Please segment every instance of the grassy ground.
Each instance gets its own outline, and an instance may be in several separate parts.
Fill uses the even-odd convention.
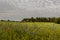
[[[0,22],[0,40],[60,40],[60,24],[51,23],[45,22],[29,22],[31,23],[27,22],[22,23],[18,22]]]

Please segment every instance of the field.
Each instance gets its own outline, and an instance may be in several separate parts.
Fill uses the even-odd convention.
[[[20,22],[22,23],[18,22],[0,22],[0,40],[60,40],[60,24],[51,23],[45,22]]]

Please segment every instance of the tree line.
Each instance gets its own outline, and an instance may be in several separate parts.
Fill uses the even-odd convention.
[[[32,17],[30,18],[24,18],[20,21],[12,21],[8,19],[9,20],[0,20],[0,21],[5,22],[52,22],[60,24],[60,17],[56,18],[57,17],[35,17],[37,18]]]
[[[25,18],[22,20],[20,21],[23,22],[54,22],[60,24],[60,16],[59,18],[53,17],[35,17],[37,18],[32,17],[30,18]]]

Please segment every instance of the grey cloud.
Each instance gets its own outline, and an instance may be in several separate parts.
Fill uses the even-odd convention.
[[[0,19],[5,19],[16,20],[20,20],[25,17],[60,17],[60,0],[32,0],[34,1],[30,0],[27,2],[26,2],[23,0],[23,2],[22,2],[18,0],[8,0],[10,1],[4,0],[0,0]]]
[[[0,3],[0,12],[8,11],[11,10],[15,10],[15,7],[14,6],[9,4],[7,1],[8,0],[1,0]]]

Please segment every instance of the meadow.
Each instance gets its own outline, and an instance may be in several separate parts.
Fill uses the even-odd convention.
[[[0,40],[60,40],[60,24],[53,23],[47,22],[0,22]]]

